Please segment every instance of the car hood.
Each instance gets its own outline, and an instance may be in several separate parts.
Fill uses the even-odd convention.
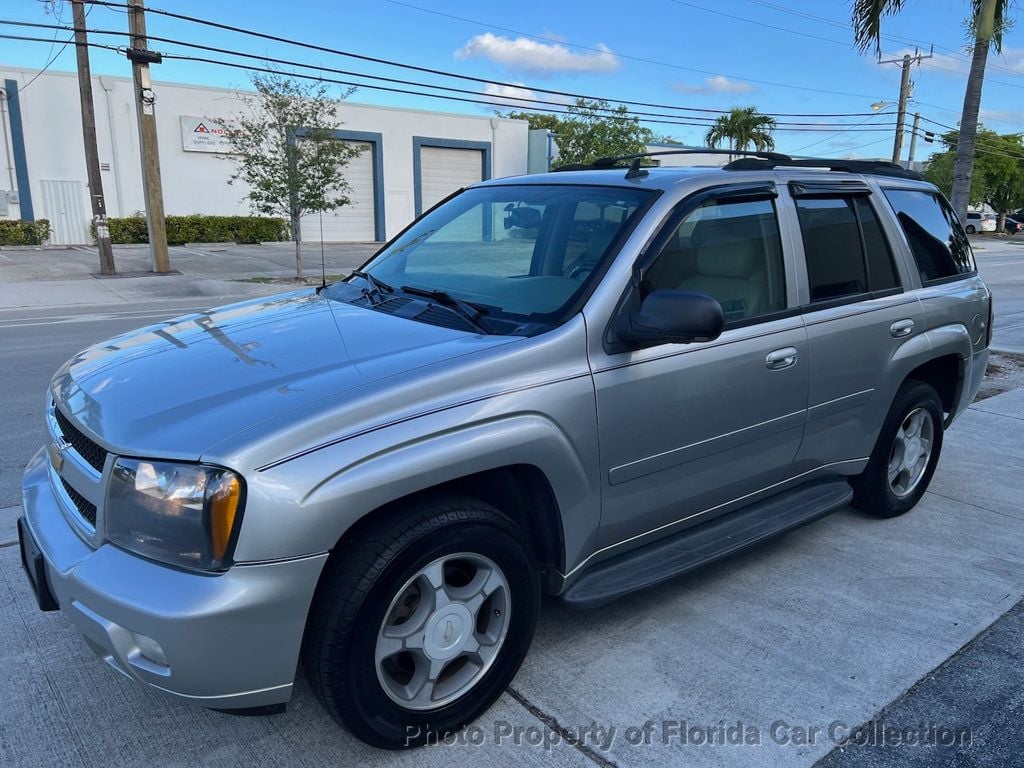
[[[53,396],[60,407],[113,452],[195,460],[210,446],[260,422],[349,389],[421,367],[514,341],[519,337],[485,336],[430,325],[327,299],[310,289],[231,305],[155,324],[85,349],[62,366],[52,380]]]

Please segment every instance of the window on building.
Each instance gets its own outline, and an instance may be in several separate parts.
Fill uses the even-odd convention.
[[[974,273],[976,268],[972,250],[967,238],[948,204],[934,193],[923,190],[886,190],[885,195],[895,211],[909,243],[923,283],[931,282]]]

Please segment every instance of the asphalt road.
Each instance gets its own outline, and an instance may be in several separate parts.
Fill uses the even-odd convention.
[[[301,682],[287,714],[266,718],[239,718],[179,705],[124,680],[96,659],[61,617],[34,609],[10,534],[21,468],[42,441],[41,404],[49,376],[61,362],[83,346],[137,326],[209,304],[188,300],[0,312],[4,396],[0,403],[5,448],[0,466],[0,765],[446,765],[741,765],[882,765],[958,763],[968,765],[1003,764],[1002,756],[1021,754],[1008,720],[1004,728],[983,727],[1007,701],[1019,711],[1022,684],[1018,618],[1008,612],[1024,595],[1024,513],[1020,511],[1024,388],[999,395],[974,406],[950,431],[932,488],[914,513],[891,521],[869,520],[848,509],[765,546],[601,610],[575,614],[552,600],[545,605],[533,649],[508,694],[458,743],[397,755],[365,748],[334,725]],[[923,718],[939,726],[971,726],[975,737],[969,747],[953,752],[838,749],[828,730],[835,722],[850,730],[882,713],[900,722]],[[1024,250],[1016,244],[985,245],[978,253],[981,270],[998,297],[997,345],[1024,344]],[[756,736],[758,744],[729,744],[731,726]]]

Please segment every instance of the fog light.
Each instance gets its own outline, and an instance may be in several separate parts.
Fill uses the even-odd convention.
[[[168,667],[169,665],[161,645],[155,640],[147,636],[133,632],[132,637],[141,655],[150,661],[161,666]]]

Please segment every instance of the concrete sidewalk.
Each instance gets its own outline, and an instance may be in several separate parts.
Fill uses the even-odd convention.
[[[593,612],[573,612],[554,600],[546,602],[531,652],[508,693],[483,718],[452,743],[396,755],[368,748],[337,727],[317,704],[301,677],[289,712],[275,717],[239,718],[178,704],[125,680],[96,659],[62,616],[37,612],[13,545],[0,548],[0,765],[254,765],[475,766],[479,765],[718,766],[810,766],[834,749],[832,734],[846,734],[896,700],[1014,606],[1024,594],[1024,530],[1021,425],[1024,420],[1024,388],[977,402],[950,428],[932,487],[914,512],[892,520],[871,519],[849,509],[738,556]],[[961,721],[935,724],[976,728],[970,751],[956,755],[959,764],[996,764],[1009,735]],[[955,755],[931,751],[914,764],[951,764]],[[905,752],[892,759],[871,764],[901,766]],[[937,708],[924,713],[938,721],[948,713]],[[745,743],[728,743],[737,725]]]
[[[169,252],[173,274],[153,275],[148,246],[114,246],[118,276],[98,277],[98,257],[95,248],[0,248],[0,308],[40,307],[166,300],[185,298],[230,298],[256,296],[287,290],[287,286],[237,282],[253,277],[289,277],[294,275],[294,246],[290,243],[271,243],[262,245],[236,245],[232,244],[172,247]],[[327,274],[347,273],[362,263],[380,247],[378,243],[362,244],[329,244],[325,246],[324,260]],[[321,272],[319,243],[303,246],[304,274],[313,278]]]

